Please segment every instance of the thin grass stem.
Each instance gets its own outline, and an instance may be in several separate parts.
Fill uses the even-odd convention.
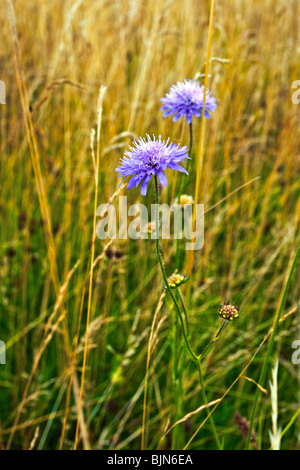
[[[298,259],[300,254],[300,244],[299,244],[291,267],[289,273],[287,281],[285,285],[279,308],[275,317],[273,329],[268,346],[259,378],[258,383],[263,387],[265,380],[272,350],[277,332],[280,319],[282,312],[286,302],[288,292],[296,265]],[[253,403],[246,445],[246,449],[248,449],[250,444],[251,438],[256,412],[260,390],[257,387]]]

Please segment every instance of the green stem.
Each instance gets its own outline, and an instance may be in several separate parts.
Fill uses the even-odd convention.
[[[205,391],[204,384],[201,367],[201,361],[202,357],[195,354],[191,348],[186,334],[185,327],[181,310],[174,294],[169,284],[166,272],[163,261],[159,243],[159,210],[158,212],[159,197],[158,180],[156,175],[154,175],[155,183],[155,214],[156,250],[159,263],[165,284],[167,290],[172,300],[175,307],[176,312],[180,321],[184,340],[187,351],[190,357],[193,361],[197,363],[199,375],[201,390],[202,397],[204,404],[207,404],[207,400]],[[217,433],[212,416],[210,416],[210,422],[212,429],[218,448],[221,449],[221,444],[219,439]],[[175,366],[177,371],[177,345],[178,331],[176,328],[176,344],[174,343],[173,349],[174,355]],[[221,327],[214,337],[215,342],[225,326],[224,321]],[[178,406],[176,400],[176,408]],[[187,318],[187,315],[185,310],[185,314]],[[207,410],[208,414],[210,412]]]
[[[157,175],[154,176],[155,180],[155,212],[156,222],[155,220],[156,228],[156,251],[166,288],[172,300],[174,305],[180,321],[184,339],[188,354],[193,361],[197,362],[198,359],[196,355],[192,350],[190,346],[186,335],[183,318],[179,305],[174,295],[170,286],[169,285],[167,275],[164,266],[160,249],[159,242],[159,216],[158,207],[159,199],[158,184]]]
[[[275,319],[273,330],[268,346],[258,382],[263,387],[265,380],[269,363],[269,360],[274,343],[280,319],[282,312],[286,302],[288,290],[290,285],[293,273],[296,266],[297,261],[300,254],[300,245],[299,243],[289,274],[285,287],[279,309]],[[257,387],[256,391],[253,404],[250,421],[249,428],[246,445],[246,449],[248,449],[250,444],[253,426],[254,426],[255,415],[260,391]]]
[[[214,336],[214,337],[210,343],[206,346],[199,357],[203,360],[209,352],[213,345],[219,338],[221,334],[227,323],[227,320],[224,320],[220,328]]]
[[[182,381],[182,368],[179,364],[178,351],[179,334],[178,327],[178,316],[176,313],[176,317],[174,323],[173,346],[173,355],[174,359],[173,368],[173,374],[174,388],[176,408],[176,422],[179,418],[181,409],[180,396],[180,392],[179,387],[181,387]],[[181,292],[179,288],[177,290],[184,314],[185,318],[186,326],[187,336],[189,336],[189,327],[187,315],[183,297]],[[179,449],[179,432],[178,427],[175,427],[173,437],[173,449]],[[177,237],[176,244],[176,268],[180,270],[180,241]],[[180,206],[180,198],[185,186],[185,179],[186,175],[185,173],[181,179],[178,199],[178,203]],[[193,135],[192,124],[190,124],[190,136],[189,153],[189,157],[191,157],[192,148],[193,142]],[[188,158],[187,165],[187,172],[190,161]],[[180,211],[180,215],[182,218],[181,208]]]
[[[169,285],[167,275],[164,266],[161,252],[159,244],[159,214],[158,207],[159,199],[158,182],[156,174],[155,176],[155,213],[156,249],[157,255],[167,291],[170,295],[176,310],[174,321],[173,340],[173,368],[172,375],[174,394],[176,412],[175,413],[176,422],[179,418],[181,409],[179,385],[178,366],[179,359],[178,356],[178,338],[179,334],[178,327],[178,319],[180,319],[182,329],[187,349],[191,358],[197,362],[197,358],[190,347],[186,336],[184,324],[180,308],[176,299]],[[174,429],[172,444],[172,449],[175,450],[179,447],[179,430],[178,427]]]
[[[178,287],[177,290],[177,292],[179,296],[181,303],[185,318],[186,326],[186,331],[188,337],[189,335],[189,324],[188,317],[186,309],[185,303],[180,287]]]
[[[189,125],[189,149],[188,154],[189,160],[188,158],[186,170],[188,171],[192,155],[193,143],[193,132],[192,121]],[[179,191],[178,203],[180,203],[180,198],[182,194],[185,187],[186,177],[188,175],[184,174],[182,180],[181,178],[181,183]]]
[[[208,404],[207,396],[206,395],[204,381],[202,372],[201,361],[201,357],[197,362],[199,377],[200,384],[201,390],[202,400],[205,406]],[[206,412],[209,417],[209,419],[212,431],[217,445],[220,451],[222,447],[217,432],[213,419],[212,415],[208,415],[211,413],[210,412],[208,408],[206,408]]]
[[[179,331],[178,316],[176,312],[174,312],[173,329],[173,374],[172,378],[173,380],[173,387],[175,407],[175,423],[179,419],[180,415],[180,411],[181,405],[179,387],[178,366],[179,362],[178,347],[178,339]],[[174,428],[172,435],[172,450],[179,450],[179,433],[178,426]]]
[[[193,132],[192,121],[189,125],[190,136],[189,145],[189,150],[188,154],[189,158],[187,162],[187,166],[186,170],[188,171],[192,154],[193,142]],[[176,267],[179,271],[180,267],[180,240],[181,239],[177,238],[176,243]],[[183,174],[183,177],[181,178],[181,182],[178,195],[177,203],[180,205],[180,202],[181,196],[185,187],[186,178],[187,174]]]

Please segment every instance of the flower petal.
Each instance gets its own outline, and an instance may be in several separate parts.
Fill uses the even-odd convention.
[[[131,189],[138,184],[139,184],[138,178],[139,177],[135,175],[135,176],[132,177],[129,181],[127,185],[127,189]]]
[[[186,173],[188,176],[189,174],[186,169],[181,166],[175,162],[172,162],[167,166],[171,169],[181,172]]]
[[[187,114],[186,119],[186,120],[189,125],[192,121],[192,116],[189,114]]]
[[[157,173],[158,178],[160,182],[163,186],[167,186],[168,182],[167,178],[162,170],[159,170]]]
[[[145,196],[147,193],[147,187],[149,180],[150,182],[151,176],[152,175],[148,175],[143,181],[141,187],[141,195]]]

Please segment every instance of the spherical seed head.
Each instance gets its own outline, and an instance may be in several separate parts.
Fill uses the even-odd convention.
[[[167,185],[168,181],[164,173],[167,168],[189,174],[179,163],[188,158],[188,150],[186,146],[182,147],[178,144],[174,144],[168,140],[163,142],[160,135],[157,140],[154,135],[152,140],[148,134],[147,139],[141,138],[137,141],[133,141],[133,146],[130,146],[128,151],[125,151],[124,156],[116,170],[122,178],[122,182],[127,176],[132,176],[127,185],[128,190],[141,183],[141,194],[146,196],[148,183],[153,175],[157,175],[159,181],[163,186]]]
[[[181,207],[184,207],[184,205],[190,205],[194,203],[194,200],[192,196],[190,195],[188,195],[184,194],[180,196],[180,201],[179,203]]]
[[[190,205],[194,204],[194,200],[192,196],[184,194],[180,196],[180,201],[179,199],[178,201],[179,197],[176,197],[172,204],[172,205],[179,206],[181,207],[179,208],[184,208],[185,205]]]
[[[187,279],[189,279],[187,275],[180,274],[175,271],[168,279],[168,283],[171,288],[176,288],[189,280]]]
[[[225,303],[220,305],[219,313],[222,318],[226,320],[231,321],[237,319],[239,316],[239,308],[233,305],[232,305],[228,302]]]
[[[172,86],[166,96],[161,99],[162,105],[161,110],[165,111],[162,117],[166,117],[173,114],[173,120],[174,122],[178,121],[180,117],[185,117],[188,124],[190,124],[192,120],[192,116],[200,117],[203,111],[204,89],[204,85],[200,85],[197,80],[186,79],[182,82],[177,82],[177,84]],[[209,112],[214,112],[217,107],[216,99],[210,95],[210,91],[206,89],[205,105],[204,116],[209,119],[210,117]]]

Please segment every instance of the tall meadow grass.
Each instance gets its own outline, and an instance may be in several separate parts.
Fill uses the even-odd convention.
[[[6,83],[6,104],[0,105],[0,339],[6,343],[6,364],[0,364],[0,448],[18,449],[184,449],[221,449],[267,448],[279,441],[281,449],[299,449],[299,365],[292,364],[292,342],[299,338],[299,260],[295,259],[300,240],[300,158],[299,105],[292,103],[292,82],[300,78],[299,20],[300,10],[297,0],[220,0],[212,1],[183,0],[51,0],[5,0],[0,14],[0,79]],[[223,323],[218,314],[219,304],[228,301],[240,306],[241,318],[227,326],[198,367],[187,356],[172,300],[165,290],[153,240],[99,240],[95,235],[97,206],[109,202],[118,208],[119,195],[127,195],[129,204],[140,202],[151,205],[155,195],[150,183],[145,199],[137,188],[127,192],[125,183],[120,187],[115,169],[127,146],[138,136],[152,133],[189,147],[190,131],[184,120],[163,119],[160,100],[175,82],[195,77],[212,91],[219,105],[209,120],[193,120],[193,150],[184,192],[205,206],[205,236],[203,249],[186,254],[182,268],[191,278],[182,288],[189,319],[189,342],[199,355]],[[170,204],[178,194],[182,175],[167,170],[168,184],[160,193],[161,201]],[[163,259],[169,275],[176,270],[176,241],[162,239]],[[174,346],[181,350],[180,360],[174,369]]]

